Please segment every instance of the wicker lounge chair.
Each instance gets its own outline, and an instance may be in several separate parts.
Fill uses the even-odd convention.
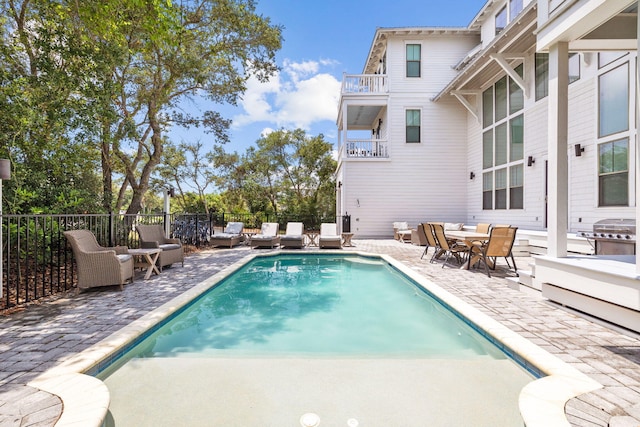
[[[286,230],[284,235],[280,236],[280,248],[302,248],[304,245],[304,226],[302,222],[287,222]]]
[[[489,239],[486,244],[478,249],[475,246],[473,251],[480,250],[481,260],[485,266],[485,271],[490,278],[490,269],[495,270],[497,261],[497,258],[504,257],[509,267],[513,269],[517,277],[518,273],[512,250],[516,235],[517,227],[503,226],[496,226],[491,229]],[[509,257],[513,261],[513,268],[509,261]]]
[[[242,222],[228,222],[224,230],[224,232],[215,234],[212,237],[211,241],[211,245],[215,247],[218,246],[227,246],[230,248],[244,241],[244,235],[242,234],[244,225]]]
[[[184,267],[184,251],[180,240],[173,238],[167,238],[164,232],[162,225],[156,224],[154,225],[137,225],[136,228],[140,242],[140,248],[144,249],[153,248],[160,248],[162,251],[158,258],[157,264],[160,269],[167,266],[180,262]]]
[[[263,223],[261,227],[261,232],[251,237],[250,245],[253,249],[253,247],[262,247],[273,248],[280,244],[280,236],[278,235],[279,229],[279,223]]]
[[[103,247],[99,245],[94,234],[88,230],[74,230],[63,232],[72,248],[77,267],[78,289],[82,290],[94,287],[118,285],[122,291],[124,283],[129,280],[133,283],[134,271],[134,261],[132,256],[127,253],[128,249],[124,246],[110,247]]]
[[[342,248],[342,237],[337,232],[337,223],[322,223],[320,228],[320,232],[318,240],[319,246],[320,249],[325,248],[335,248],[339,249]]]

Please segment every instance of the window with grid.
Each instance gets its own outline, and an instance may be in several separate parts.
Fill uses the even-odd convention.
[[[620,140],[599,144],[598,148],[599,162],[599,206],[628,206],[629,202],[628,190],[629,182],[629,154],[628,139],[625,138]]]
[[[420,110],[406,110],[406,143],[420,143]]]
[[[406,77],[420,77],[421,63],[421,44],[406,44]]]
[[[504,76],[482,93],[482,117],[483,127],[482,150],[483,184],[483,209],[487,210],[496,209],[523,209],[524,166],[524,95],[522,89],[509,76]],[[522,63],[514,69],[523,78],[523,67]]]
[[[630,129],[630,112],[635,110],[629,87],[630,80],[629,71],[630,66],[629,60],[617,66],[614,62],[625,56],[610,57],[602,54],[600,59],[604,65],[598,79],[598,207],[617,206],[629,206],[630,201],[629,196],[629,173],[631,160],[629,142],[633,136],[634,129]]]

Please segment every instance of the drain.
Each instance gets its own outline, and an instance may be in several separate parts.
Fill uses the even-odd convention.
[[[320,418],[317,414],[313,413],[307,413],[303,415],[302,415],[300,419],[300,423],[302,427],[315,427],[319,426],[320,422]]]

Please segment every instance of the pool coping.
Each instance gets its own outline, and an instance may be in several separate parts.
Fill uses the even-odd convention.
[[[565,414],[565,405],[567,401],[581,394],[600,389],[602,385],[558,358],[447,291],[389,255],[352,251],[351,254],[383,260],[404,274],[419,286],[451,308],[509,354],[518,363],[534,367],[534,371],[547,375],[529,383],[520,391],[519,408],[526,426],[570,426]],[[178,296],[138,319],[96,344],[50,369],[31,381],[28,385],[56,395],[62,400],[64,409],[55,426],[101,426],[107,414],[110,401],[109,391],[104,383],[95,377],[86,374],[125,348],[163,319],[178,311],[215,285],[256,258],[276,256],[280,254],[301,254],[296,251],[281,250],[275,253],[261,254],[249,254]],[[327,251],[321,253],[329,255],[336,254],[345,255],[343,251]]]

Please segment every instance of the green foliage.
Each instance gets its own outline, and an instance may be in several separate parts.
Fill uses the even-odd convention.
[[[15,213],[53,210],[90,211],[120,209],[128,199],[127,212],[139,213],[153,172],[160,162],[165,143],[165,131],[172,126],[204,126],[216,141],[226,143],[229,123],[215,111],[205,111],[197,117],[176,111],[180,102],[191,96],[204,96],[216,102],[235,103],[245,89],[247,79],[253,75],[264,81],[276,72],[275,53],[281,46],[281,28],[255,12],[254,0],[187,0],[178,3],[167,0],[58,0],[0,0],[0,109],[3,113],[0,129],[0,157],[12,159],[15,178],[8,184],[6,197]],[[114,176],[124,178],[113,192]]]

